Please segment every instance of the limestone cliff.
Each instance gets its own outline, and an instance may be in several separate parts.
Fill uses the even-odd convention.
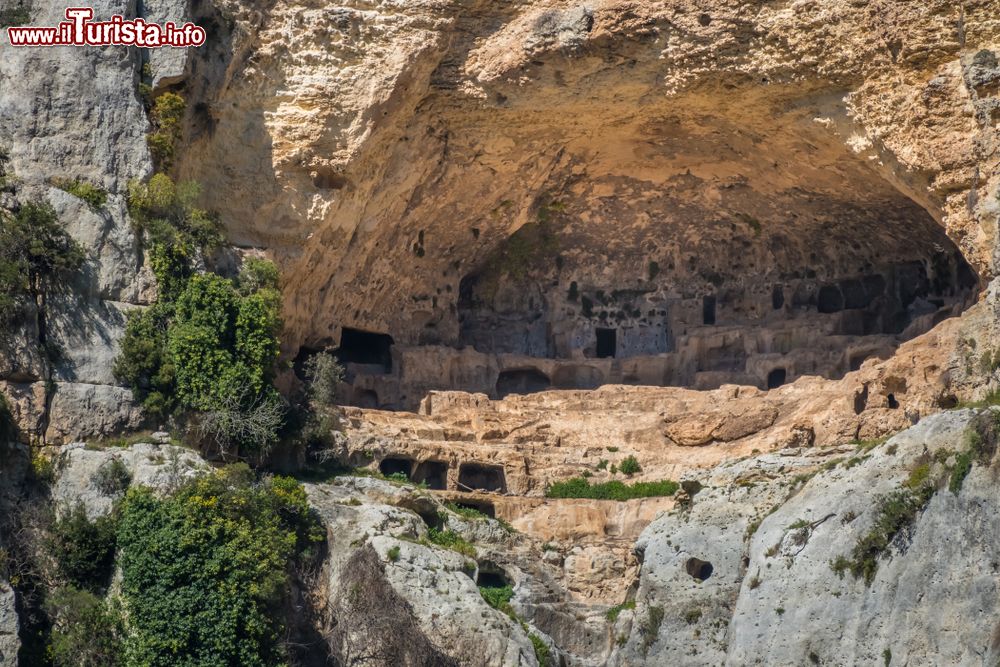
[[[113,502],[94,488],[91,475],[111,457],[123,461],[133,480],[164,492],[207,466],[199,456],[156,439],[119,450],[105,449],[99,438],[152,426],[111,371],[129,311],[153,303],[158,290],[127,207],[128,183],[153,174],[144,97],[173,90],[187,101],[174,177],[200,181],[203,207],[217,212],[234,249],[272,257],[280,267],[284,319],[280,388],[292,397],[311,355],[330,348],[346,367],[330,458],[396,481],[342,476],[311,482],[307,494],[326,526],[328,551],[302,596],[305,664],[535,665],[546,650],[564,665],[761,664],[996,664],[997,603],[996,436],[993,412],[954,408],[996,394],[1000,357],[998,273],[1000,28],[998,0],[772,0],[345,0],[214,0],[206,2],[99,0],[95,13],[197,21],[210,35],[200,50],[143,52],[114,48],[12,49],[0,35],[0,172],[7,175],[0,208],[47,200],[87,254],[85,268],[47,305],[45,333],[36,311],[0,336],[0,384],[25,444],[44,445],[59,465],[50,500],[105,514]],[[626,501],[547,498],[546,488],[564,479],[621,480],[617,468],[630,456],[642,464],[628,482],[680,481],[679,495]],[[0,576],[0,664],[17,664],[18,595]],[[27,446],[0,451],[0,501],[26,477]],[[83,178],[109,194],[98,211],[53,183]],[[509,614],[489,606],[476,585],[512,585]],[[474,558],[428,541],[441,528],[474,545]],[[54,24],[64,7],[39,0],[29,4],[32,24]]]

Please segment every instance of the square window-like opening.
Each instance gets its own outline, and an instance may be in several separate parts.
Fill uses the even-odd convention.
[[[596,328],[596,356],[599,358],[614,358],[616,355],[616,330],[607,328]]]

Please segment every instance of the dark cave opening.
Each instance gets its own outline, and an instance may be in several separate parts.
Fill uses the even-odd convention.
[[[340,362],[346,366],[350,364],[371,367],[381,367],[381,372],[388,373],[392,372],[392,358],[391,349],[394,343],[392,336],[387,334],[371,332],[345,327],[342,330],[340,344],[335,353]]]
[[[402,457],[385,457],[379,464],[379,470],[381,474],[388,477],[392,475],[401,474],[410,479],[413,471],[413,459]]]
[[[548,376],[536,369],[522,369],[507,370],[500,373],[495,386],[496,395],[501,398],[514,394],[528,394],[548,390],[551,386],[551,382]]]
[[[779,387],[785,383],[786,379],[786,370],[783,368],[775,368],[768,373],[767,380],[767,389],[773,389]]]
[[[714,325],[716,322],[716,297],[713,295],[705,295],[702,300],[702,320],[704,325]]]
[[[685,566],[686,572],[692,577],[700,581],[706,580],[714,573],[714,568],[711,563],[697,558],[692,557],[687,560]]]
[[[460,490],[467,491],[484,491],[506,493],[505,473],[503,467],[498,465],[469,462],[460,464],[458,482]]]
[[[616,355],[616,339],[617,333],[615,329],[605,328],[597,328],[595,332],[596,338],[596,358],[614,358]]]
[[[424,483],[429,489],[436,490],[445,490],[447,487],[447,475],[449,467],[448,462],[428,460],[418,463],[413,472],[412,479],[416,484]]]
[[[381,403],[415,409],[430,391],[452,389],[502,398],[554,389],[589,389],[618,384],[687,387],[704,391],[728,384],[774,389],[808,376],[839,379],[870,359],[889,359],[900,344],[959,314],[975,300],[979,279],[945,229],[886,166],[860,157],[838,137],[783,102],[749,120],[740,108],[702,108],[700,99],[691,99],[698,113],[666,111],[613,130],[594,147],[589,143],[563,146],[581,168],[569,181],[518,184],[507,192],[483,196],[482,209],[464,205],[466,231],[447,245],[447,261],[429,250],[420,263],[429,279],[370,317],[395,337],[393,378],[360,385],[377,390]],[[431,213],[439,217],[453,189],[442,189]],[[439,224],[421,218],[412,233]],[[441,232],[454,231],[455,220],[440,220]],[[601,151],[605,141],[614,141],[615,150]],[[510,159],[521,157],[515,141]],[[351,342],[345,328],[343,346]]]
[[[504,572],[499,568],[491,568],[487,565],[481,563],[476,585],[483,588],[502,588],[511,585],[511,582]]]

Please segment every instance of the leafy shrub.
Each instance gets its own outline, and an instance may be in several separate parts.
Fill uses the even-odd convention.
[[[309,397],[316,407],[327,407],[335,404],[337,386],[344,380],[344,369],[333,354],[326,352],[321,352],[311,356],[306,362],[304,370],[307,382]]]
[[[536,633],[529,633],[529,639],[532,643],[536,659],[540,667],[550,667],[552,664],[551,651],[548,645]]]
[[[146,309],[134,311],[129,314],[124,335],[121,342],[120,352],[114,363],[113,372],[118,380],[130,386],[148,413],[162,418],[171,413],[176,407],[174,384],[175,369],[166,351],[167,334],[171,309],[160,302]]]
[[[237,283],[242,294],[247,295],[257,292],[263,289],[279,289],[279,273],[275,264],[269,260],[249,257],[243,261]]]
[[[501,587],[479,586],[480,593],[484,600],[492,607],[504,613],[513,618],[516,616],[509,602],[513,597],[513,588],[509,585]]]
[[[623,460],[619,465],[619,471],[624,474],[629,476],[641,472],[642,469],[638,461],[635,457],[630,455]]]
[[[91,478],[91,481],[104,496],[114,496],[124,493],[132,482],[132,474],[122,461],[116,456],[101,465]]]
[[[83,249],[64,229],[51,205],[43,202],[28,202],[13,215],[0,212],[0,296],[0,321],[10,322],[21,313],[25,300],[30,298],[39,310],[41,335],[44,339],[44,307],[48,293],[59,286],[62,281],[68,279],[84,260]]]
[[[53,179],[52,184],[62,190],[86,202],[92,210],[97,211],[101,210],[105,206],[107,199],[107,192],[99,187],[79,179]]]
[[[401,550],[399,545],[395,545],[387,551],[387,556],[391,562],[396,562],[399,560]]]
[[[29,23],[31,19],[31,3],[22,0],[16,4],[0,10],[0,28],[23,26]]]
[[[866,584],[870,584],[877,572],[879,560],[896,536],[913,524],[919,514],[927,505],[934,493],[934,486],[927,482],[916,488],[905,487],[899,490],[879,497],[876,501],[877,514],[875,522],[871,530],[860,538],[852,550],[850,558],[840,556],[831,563],[831,568],[842,577],[844,572],[848,571],[855,577],[863,577]]]
[[[280,327],[279,294],[268,287],[243,297],[231,281],[213,274],[194,276],[185,281],[175,302],[159,303],[143,312],[130,317],[114,371],[118,378],[133,388],[151,413],[165,415],[181,407],[206,413],[199,427],[224,453],[239,445],[249,452],[263,452],[277,440],[277,432],[284,420],[284,406],[270,384],[278,351],[277,333]]]
[[[107,585],[111,572],[116,544],[116,530],[117,520],[115,516],[101,516],[92,521],[88,518],[83,503],[78,503],[54,521],[47,546],[50,554],[54,558],[59,575],[75,587],[91,591],[99,590]]]
[[[219,247],[223,240],[220,224],[217,217],[195,206],[200,193],[200,186],[192,181],[176,183],[165,174],[156,174],[146,183],[135,181],[129,184],[129,207],[130,217],[150,249],[152,267],[157,279],[161,301],[172,301],[179,295],[192,272],[192,265],[198,253],[208,253]]]
[[[610,608],[606,613],[607,620],[612,623],[616,622],[622,610],[631,610],[635,609],[636,604],[634,600],[628,600],[628,601]]]
[[[53,625],[47,652],[53,667],[115,667],[124,664],[120,632],[121,619],[112,604],[89,592],[67,586],[56,590],[46,601],[45,609]]]
[[[655,642],[658,636],[665,615],[664,608],[658,605],[653,605],[648,607],[646,616],[640,623],[639,628],[642,638],[642,648],[644,656],[648,650]]]
[[[612,481],[596,484],[592,484],[586,479],[580,477],[554,483],[546,489],[546,497],[553,498],[582,498],[623,501],[631,499],[674,495],[679,487],[676,482],[669,480],[654,482],[637,482],[631,485],[618,481]]]
[[[182,134],[182,126],[186,105],[184,98],[174,93],[167,92],[162,94],[155,99],[150,116],[155,131],[149,135],[147,139],[151,153],[162,169],[169,170],[175,156],[176,146]]]
[[[468,507],[460,506],[452,502],[446,503],[446,508],[458,515],[468,519],[479,520],[485,520],[490,518],[486,514],[473,507]]]
[[[474,546],[457,533],[451,530],[442,530],[432,527],[428,529],[428,540],[432,543],[452,550],[471,558],[475,558],[476,551]]]
[[[127,630],[125,644],[128,664],[156,667],[182,665],[263,667],[284,662],[280,608],[290,586],[290,566],[312,557],[324,533],[309,508],[304,490],[296,481],[275,476],[255,484],[246,466],[231,466],[223,471],[188,482],[169,498],[158,498],[146,488],[131,488],[124,501],[118,537],[121,550],[122,591]]]
[[[970,452],[962,452],[956,456],[956,461],[949,478],[949,490],[956,495],[960,492],[964,482],[972,467],[973,457]]]

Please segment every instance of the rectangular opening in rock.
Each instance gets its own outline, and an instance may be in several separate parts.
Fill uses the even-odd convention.
[[[608,328],[596,328],[596,356],[599,358],[614,358],[616,353],[616,330]]]
[[[503,466],[478,463],[462,463],[459,469],[459,490],[472,491],[478,490],[485,491],[506,492],[506,484]]]

